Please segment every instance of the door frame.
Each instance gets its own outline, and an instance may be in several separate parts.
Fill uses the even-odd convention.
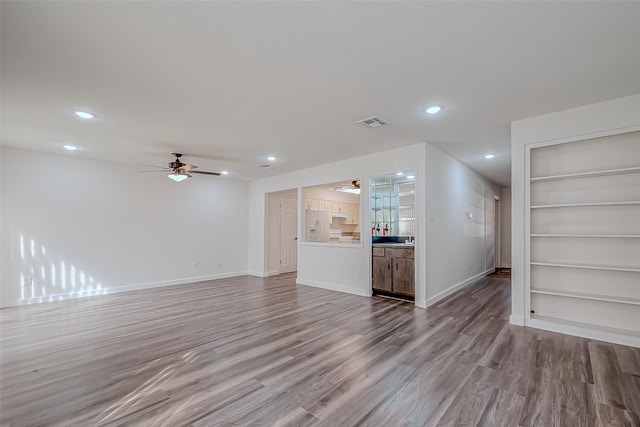
[[[296,187],[290,189],[265,193],[265,210],[264,243],[264,277],[272,276],[280,274],[280,216],[279,197],[282,196],[291,198],[296,200],[296,230],[298,230],[297,220],[299,212],[299,201],[298,188]],[[297,245],[296,246],[296,260],[297,258]]]

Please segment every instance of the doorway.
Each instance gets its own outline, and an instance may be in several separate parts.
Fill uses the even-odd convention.
[[[297,271],[297,199],[283,196],[279,196],[280,230],[280,254],[279,273]]]
[[[297,188],[266,194],[265,231],[265,275],[270,276],[297,271],[297,243],[298,239],[297,231],[298,192]]]

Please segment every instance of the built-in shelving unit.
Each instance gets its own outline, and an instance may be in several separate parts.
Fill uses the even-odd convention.
[[[372,179],[370,192],[371,196],[370,208],[371,210],[371,217],[372,235],[415,236],[415,201],[414,194],[415,184],[414,180],[403,176],[393,176],[391,177],[377,177]]]
[[[637,336],[640,332],[640,230],[640,131],[567,143],[542,145],[529,150],[529,252],[528,282],[530,319],[608,332],[620,335]]]

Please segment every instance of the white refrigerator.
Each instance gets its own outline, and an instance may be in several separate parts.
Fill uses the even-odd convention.
[[[323,211],[306,209],[306,242],[330,242],[329,231],[330,227],[331,215],[329,211]]]

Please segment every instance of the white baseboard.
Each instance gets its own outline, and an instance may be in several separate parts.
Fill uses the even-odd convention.
[[[269,276],[269,273],[264,272],[250,271],[247,274],[251,276],[264,278]]]
[[[297,284],[315,287],[324,289],[346,293],[355,295],[364,296],[371,296],[370,290],[365,290],[349,287],[338,285],[331,283],[315,281],[297,278],[296,281]]]
[[[495,267],[487,270],[453,286],[445,290],[430,298],[426,298],[426,307],[430,306],[445,298],[455,292],[471,284],[477,280],[495,271]]]
[[[499,267],[502,268],[511,268],[511,263],[501,263],[503,264]]]
[[[520,316],[518,316],[510,315],[509,320],[510,324],[520,326],[525,326],[525,324],[524,317]]]
[[[583,326],[557,322],[540,319],[526,319],[525,326],[549,331],[591,339],[639,348],[640,348],[640,335],[631,333],[629,334],[620,333],[610,330],[591,328],[587,326]]]
[[[248,274],[243,270],[242,272],[232,272],[212,275],[192,277],[179,279],[128,285],[116,287],[103,287],[99,289],[50,295],[38,297],[19,299],[7,302],[2,308],[47,302],[74,299],[98,295],[104,295],[145,289],[168,286],[178,285],[240,276]]]

